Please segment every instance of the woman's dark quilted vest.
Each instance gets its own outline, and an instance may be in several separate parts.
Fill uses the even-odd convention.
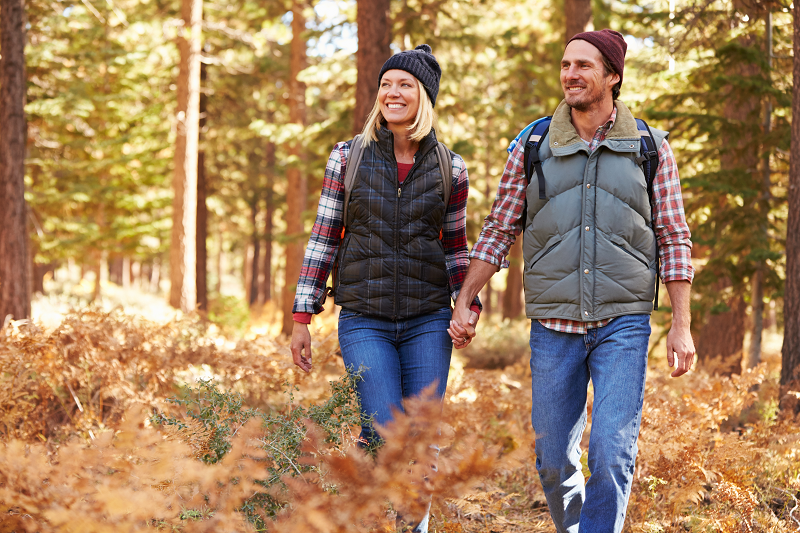
[[[345,234],[337,255],[337,273],[334,289],[335,303],[347,309],[382,318],[397,320],[429,313],[450,305],[450,298],[443,245],[439,237],[444,220],[446,207],[443,198],[443,187],[435,150],[437,141],[433,131],[421,141],[414,165],[403,183],[399,184],[392,134],[386,127],[377,132],[378,141],[366,146],[350,196]]]

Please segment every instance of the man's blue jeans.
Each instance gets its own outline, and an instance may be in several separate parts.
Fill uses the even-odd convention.
[[[362,415],[373,418],[374,422],[384,425],[392,419],[392,408],[403,410],[402,399],[418,395],[430,384],[437,383],[437,395],[443,399],[446,388],[453,342],[447,332],[452,313],[448,307],[435,312],[404,320],[393,321],[368,316],[344,309],[340,311],[338,332],[341,351],[345,366],[354,372],[363,367],[362,380],[356,386],[361,403]],[[379,438],[370,423],[363,423],[361,437],[371,444]]]
[[[535,319],[531,327],[532,423],[536,437],[536,464],[554,523],[560,533],[577,533],[620,532],[623,526],[634,471],[643,402],[650,324],[648,315],[619,316],[604,327],[589,329],[586,335],[562,333],[544,327]],[[582,471],[580,441],[587,422],[587,387],[591,378],[594,392],[588,459],[589,479],[585,484]]]

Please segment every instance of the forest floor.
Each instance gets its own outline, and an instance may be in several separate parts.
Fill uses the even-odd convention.
[[[535,467],[530,419],[530,379],[527,358],[528,322],[482,318],[475,344],[453,358],[442,418],[434,402],[418,401],[383,432],[388,442],[370,457],[358,445],[356,405],[337,349],[335,312],[327,311],[313,324],[314,369],[308,376],[294,370],[286,338],[279,334],[279,313],[269,306],[239,325],[235,307],[222,327],[168,310],[161,297],[109,288],[101,306],[75,311],[82,303],[73,286],[35,301],[33,323],[11,322],[0,334],[0,531],[253,531],[396,531],[400,516],[419,516],[427,493],[433,492],[431,532],[554,532]],[[710,363],[677,380],[669,377],[662,339],[652,348],[634,484],[624,530],[632,532],[720,531],[800,531],[800,433],[800,387],[779,388],[781,335],[768,332],[761,366],[734,376],[716,376]],[[430,472],[430,442],[439,442],[438,474]],[[583,443],[585,466],[591,415]]]

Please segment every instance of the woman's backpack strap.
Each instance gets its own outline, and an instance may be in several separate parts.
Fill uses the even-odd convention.
[[[436,149],[437,158],[443,183],[443,197],[445,206],[448,206],[452,188],[452,173],[453,169],[451,151],[442,143],[438,141]]]
[[[344,180],[344,187],[345,193],[343,205],[343,218],[342,235],[344,235],[344,229],[347,223],[348,207],[351,192],[353,188],[357,174],[357,171],[363,156],[363,136],[359,134],[352,140],[346,165]]]

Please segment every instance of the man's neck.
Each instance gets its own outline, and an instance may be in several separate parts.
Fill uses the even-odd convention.
[[[570,109],[572,123],[580,137],[585,140],[591,141],[597,129],[605,124],[610,119],[614,109],[614,104],[612,99],[601,103],[585,111],[579,111],[575,109]]]

